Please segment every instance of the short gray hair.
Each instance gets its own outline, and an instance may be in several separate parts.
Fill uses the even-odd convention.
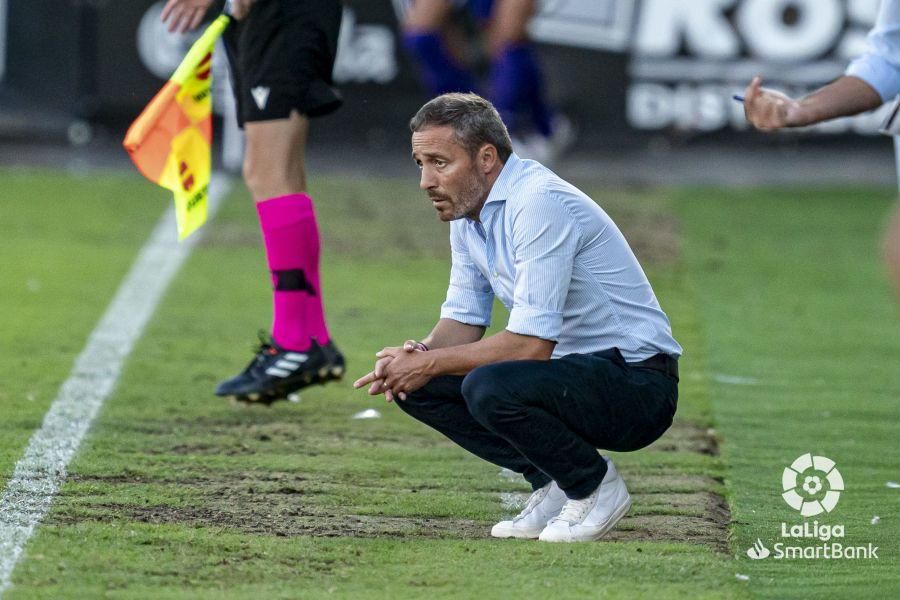
[[[512,144],[508,131],[495,107],[487,100],[474,93],[447,93],[432,99],[423,106],[410,121],[410,130],[415,133],[431,127],[449,126],[454,130],[458,143],[474,157],[478,150],[486,143],[494,145],[501,160],[504,164],[512,153]]]

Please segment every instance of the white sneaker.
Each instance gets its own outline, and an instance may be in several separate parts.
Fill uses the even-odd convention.
[[[491,536],[499,538],[525,538],[534,539],[538,537],[549,521],[559,513],[567,499],[564,492],[559,488],[555,482],[552,482],[533,492],[529,498],[524,509],[512,520],[501,521],[492,527]]]
[[[591,541],[600,538],[607,532],[627,513],[631,506],[631,499],[624,482],[617,472],[612,462],[607,460],[608,470],[601,483],[588,497],[577,500],[568,500],[558,515],[550,521],[539,536],[540,541],[561,542]]]

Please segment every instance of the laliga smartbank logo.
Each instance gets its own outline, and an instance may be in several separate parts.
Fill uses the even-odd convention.
[[[799,511],[803,517],[815,516],[824,512],[831,512],[836,506],[844,487],[843,478],[832,460],[826,457],[804,454],[796,459],[790,466],[785,468],[782,475],[783,498],[791,508]]]
[[[824,456],[817,456],[807,453],[797,458],[782,474],[782,496],[787,504],[805,519],[800,523],[781,522],[780,541],[771,544],[771,550],[760,537],[746,552],[748,557],[755,560],[770,558],[779,559],[877,559],[878,547],[871,544],[863,545],[847,545],[834,539],[845,537],[845,526],[841,524],[820,523],[817,519],[811,523],[805,518],[833,512],[844,489],[843,478],[834,461]]]

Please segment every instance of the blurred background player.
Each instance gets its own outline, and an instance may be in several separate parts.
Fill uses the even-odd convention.
[[[528,26],[536,11],[536,0],[411,0],[403,26],[404,45],[418,66],[422,82],[431,98],[447,92],[480,91],[472,68],[464,33],[460,25],[461,11],[467,10],[481,32],[486,52],[490,63],[487,88],[482,94],[490,99],[508,126],[517,153],[524,157],[551,164],[572,140],[571,123],[553,111],[546,100],[544,81],[534,47],[529,38]]]
[[[343,102],[332,86],[331,74],[335,57],[342,12],[341,0],[233,0],[230,11],[235,20],[225,32],[224,40],[231,70],[238,120],[247,137],[242,175],[257,207],[273,289],[273,317],[270,337],[264,337],[253,360],[240,374],[219,384],[214,393],[244,401],[272,402],[308,385],[340,378],[344,371],[344,359],[330,338],[324,315],[319,274],[320,241],[312,200],[306,192],[304,157],[310,118],[334,112]],[[197,27],[214,0],[168,0],[161,15],[169,30],[183,32]]]
[[[875,25],[869,33],[866,54],[850,63],[843,76],[802,98],[793,99],[780,92],[761,87],[761,78],[756,76],[745,90],[744,105],[747,120],[760,131],[775,131],[788,127],[801,127],[840,117],[853,115],[874,109],[900,95],[900,0],[882,0]],[[890,219],[884,245],[884,253],[889,273],[898,295],[900,295],[900,204]],[[893,134],[899,182],[900,176],[900,116],[895,115],[893,128],[887,132]]]

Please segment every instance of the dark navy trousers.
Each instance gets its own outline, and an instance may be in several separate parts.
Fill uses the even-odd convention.
[[[519,473],[537,490],[554,479],[570,498],[584,498],[598,487],[608,468],[597,450],[631,451],[643,448],[659,438],[671,425],[677,406],[677,378],[653,369],[632,366],[625,362],[617,349],[591,354],[573,354],[547,361],[508,361],[481,366],[465,376],[439,376],[397,404],[404,412],[435,429],[463,448],[485,460]]]

